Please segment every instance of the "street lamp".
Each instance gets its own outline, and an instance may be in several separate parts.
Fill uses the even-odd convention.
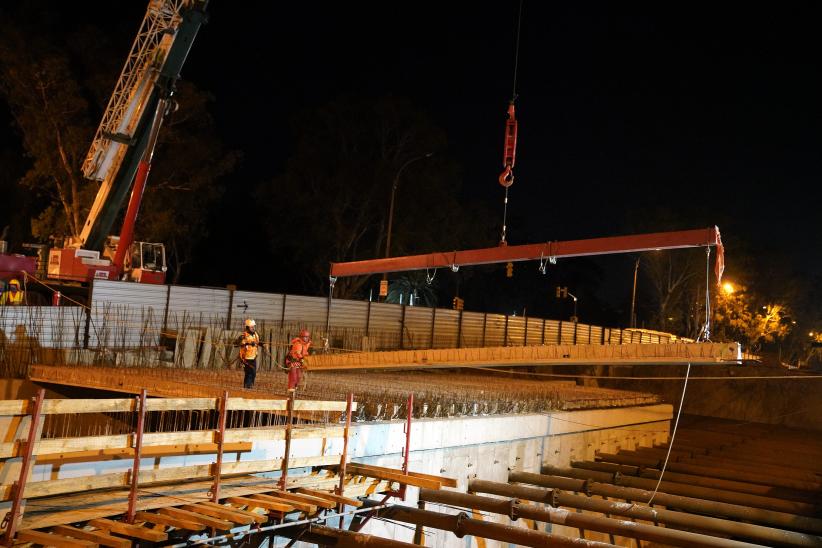
[[[385,253],[385,258],[390,257],[390,250],[392,231],[395,197],[395,193],[397,189],[401,175],[407,166],[419,160],[431,157],[434,152],[428,152],[428,153],[412,158],[405,162],[398,170],[393,180],[390,202]],[[383,279],[385,279],[386,275],[384,272]]]
[[[631,328],[635,328],[636,326],[635,301],[636,297],[637,278],[640,261],[640,257],[637,257],[635,263],[634,275],[633,280],[633,285],[631,306],[631,310],[630,323]]]

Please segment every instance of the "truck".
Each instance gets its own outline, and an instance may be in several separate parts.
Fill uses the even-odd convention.
[[[165,246],[161,243],[134,241],[134,229],[159,133],[164,119],[174,108],[173,95],[180,72],[200,27],[205,23],[208,0],[150,0],[146,13],[82,166],[82,173],[87,179],[99,182],[99,189],[79,235],[68,239],[60,246],[50,248],[40,245],[29,246],[37,249],[38,259],[22,254],[9,254],[0,248],[0,278],[5,280],[27,274],[39,277],[54,289],[72,293],[71,288],[87,288],[94,279],[125,280],[141,283],[161,284],[165,282],[166,265]],[[119,235],[109,235],[128,196],[128,204]]]

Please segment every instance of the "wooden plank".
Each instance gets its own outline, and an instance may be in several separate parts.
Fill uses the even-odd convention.
[[[89,541],[103,546],[107,546],[113,548],[130,548],[132,544],[129,540],[109,535],[100,531],[93,531],[65,525],[59,525],[52,528],[53,533]]]
[[[266,427],[264,428],[251,428],[227,429],[225,433],[225,441],[227,442],[280,440],[284,439],[284,427]]]
[[[439,482],[445,487],[457,487],[457,480],[453,478],[416,472],[409,471],[407,475],[431,480]],[[356,464],[360,466],[366,466],[371,469],[402,474],[402,470],[387,467],[377,466],[371,464],[355,463],[349,463],[352,464]]]
[[[347,406],[347,401],[324,401],[302,400],[298,400],[294,402],[294,411],[345,411]],[[356,402],[353,409],[351,410],[355,410]]]
[[[317,504],[296,500],[290,500],[280,497],[273,497],[270,495],[252,495],[248,497],[234,497],[238,504],[244,500],[250,500],[255,504],[273,504],[278,506],[278,508],[271,507],[271,510],[278,510],[282,512],[292,512],[286,508],[290,507],[294,510],[298,510],[307,514],[314,514],[317,510]],[[267,508],[265,505],[261,508]]]
[[[120,473],[114,473],[97,476],[85,476],[83,477],[41,481],[27,484],[25,491],[25,497],[30,498],[84,491],[88,491],[96,489],[116,487],[120,487],[128,485],[128,472],[122,472]],[[0,500],[7,500],[4,492]]]
[[[119,398],[115,399],[48,399],[43,401],[43,414],[67,414],[90,413],[121,412],[127,412],[136,411],[137,406],[137,402],[136,398]]]
[[[146,403],[146,411],[192,410],[216,410],[218,399],[214,398],[149,398]]]
[[[284,439],[285,428],[281,426],[277,427],[253,428],[230,429],[226,430],[225,437],[225,442],[255,441],[259,440],[263,441],[280,440]],[[305,439],[336,438],[344,436],[344,427],[332,426],[330,427],[295,427],[292,431],[292,439]]]
[[[84,540],[66,537],[59,535],[30,530],[25,530],[17,532],[16,540],[34,543],[44,546],[53,546],[59,548],[98,547],[98,544]]]
[[[256,399],[234,398],[228,398],[227,405],[227,410],[245,410],[268,411],[284,411],[286,408],[286,399]]]
[[[206,526],[221,530],[228,530],[234,527],[233,523],[225,520],[216,518],[199,513],[173,507],[166,507],[157,509],[158,513],[167,515],[173,517],[193,521],[202,524]]]
[[[106,531],[110,531],[122,535],[149,541],[152,542],[164,542],[169,538],[166,533],[156,530],[102,518],[90,520],[88,524],[92,526]]]
[[[403,475],[402,471],[391,472],[373,468],[365,465],[354,463],[347,463],[347,472],[371,477],[381,479],[398,482],[398,483],[436,490],[440,489],[442,485],[439,481],[407,475]]]
[[[240,516],[245,516],[258,523],[264,523],[269,520],[266,515],[221,504],[209,501],[205,501],[198,504],[197,506],[204,506],[226,510],[233,514]],[[232,518],[231,521],[239,521]]]
[[[262,499],[255,497],[230,497],[225,499],[228,503],[240,505],[252,508],[262,508],[266,510],[272,510],[282,512],[290,512],[298,509],[296,504],[298,504],[311,509],[311,505],[300,503],[290,504],[289,502],[282,499],[277,502]],[[316,509],[316,505],[312,508]]]
[[[328,492],[305,488],[297,488],[297,492],[321,498],[325,498],[335,502],[357,507],[361,507],[363,504],[361,501],[338,495]]]
[[[193,465],[187,466],[156,469],[139,470],[139,484],[147,484],[160,482],[181,481],[192,479],[205,478],[213,475],[213,465],[209,464]]]
[[[182,505],[180,509],[200,514],[214,518],[232,522],[236,524],[241,524],[246,525],[255,522],[252,518],[231,512],[226,508],[216,508],[199,503],[197,504],[192,504]]]
[[[69,438],[58,438],[42,440],[35,446],[35,454],[63,453],[77,451],[99,450],[111,448],[129,447],[131,435],[126,434],[118,435],[100,436]]]
[[[133,457],[134,449],[129,447],[54,453],[37,455],[36,464],[59,464],[75,462],[96,461]],[[183,444],[159,446],[151,446],[143,447],[141,453],[145,457],[157,457],[183,455],[217,453],[217,443],[205,444]],[[248,442],[225,443],[224,448],[225,453],[245,452],[252,450],[252,443]]]
[[[252,498],[259,498],[263,500],[269,500],[273,501],[284,500],[289,501],[289,503],[306,503],[328,509],[336,508],[336,503],[327,499],[303,494],[295,493],[288,491],[275,490],[265,494],[252,495]]]
[[[29,408],[30,400],[0,400],[0,416],[19,415],[29,414]]]
[[[154,445],[196,444],[215,443],[214,434],[214,430],[196,430],[198,431],[178,432],[152,433],[147,433],[143,435],[143,446]]]
[[[206,527],[205,525],[191,520],[172,517],[167,515],[148,512],[136,512],[136,520],[155,524],[164,525],[186,530],[197,532],[204,530]]]

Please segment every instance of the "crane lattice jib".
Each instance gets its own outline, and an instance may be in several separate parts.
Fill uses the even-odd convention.
[[[116,175],[126,147],[133,137],[166,57],[173,43],[176,30],[181,20],[180,11],[191,0],[151,0],[140,28],[106,109],[82,168],[84,175],[91,180],[105,181]]]

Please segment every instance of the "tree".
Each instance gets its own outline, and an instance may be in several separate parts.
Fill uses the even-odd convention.
[[[270,250],[279,256],[288,257],[287,265],[303,265],[300,271],[293,273],[308,291],[325,292],[330,263],[383,257],[392,184],[397,180],[391,247],[391,256],[449,248],[458,249],[471,240],[457,196],[460,176],[456,165],[447,156],[445,135],[421,112],[405,100],[387,97],[375,101],[345,96],[314,110],[302,111],[295,119],[295,148],[283,174],[261,188],[258,201],[265,206],[266,231]],[[334,290],[335,296],[346,298],[360,293],[368,277],[339,279]],[[436,154],[410,164],[400,173],[401,168],[410,160],[430,153]]]
[[[50,205],[32,222],[32,232],[39,240],[46,240],[50,235],[77,236],[81,232],[87,202],[96,191],[95,185],[83,178],[79,170],[94,131],[88,115],[89,105],[83,95],[81,87],[72,74],[71,61],[66,50],[46,41],[36,33],[28,31],[12,19],[4,17],[0,29],[0,88],[8,103],[22,138],[24,149],[32,164],[20,182],[29,190],[46,198]]]
[[[137,236],[144,240],[162,242],[166,245],[172,283],[178,283],[186,265],[192,261],[196,245],[208,236],[208,214],[219,201],[224,191],[219,179],[234,169],[240,157],[238,151],[228,151],[218,136],[208,109],[213,97],[187,82],[179,82],[175,96],[180,108],[164,122],[144,197],[141,217],[137,225]]]
[[[761,305],[756,305],[756,299],[743,287],[739,287],[734,290],[719,291],[716,300],[714,312],[714,333],[717,339],[734,341],[743,343],[746,347],[757,351],[765,345],[773,344],[782,340],[789,334],[793,326],[790,316],[790,311],[786,305],[773,303]]]
[[[436,292],[437,286],[435,279],[429,282],[427,274],[420,272],[411,272],[390,282],[386,303],[410,304],[410,296],[414,295],[414,304],[427,307],[436,307],[438,301]]]
[[[704,308],[704,297],[700,298],[705,289],[704,272],[704,250],[677,250],[646,253],[642,256],[642,264],[641,271],[650,283],[652,290],[651,298],[655,304],[655,309],[652,315],[651,322],[655,329],[669,332],[674,331],[680,334],[693,337],[697,335],[701,322],[698,311]]]

